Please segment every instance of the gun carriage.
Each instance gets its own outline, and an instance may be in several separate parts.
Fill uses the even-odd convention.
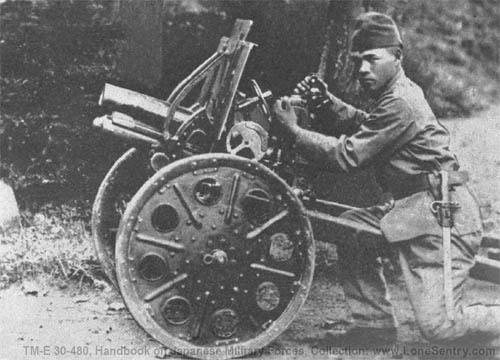
[[[135,144],[116,161],[101,184],[94,204],[92,221],[93,241],[105,273],[118,288],[129,310],[140,325],[157,340],[168,347],[189,356],[208,359],[241,356],[265,346],[286,329],[305,301],[312,281],[315,257],[314,238],[309,218],[313,217],[360,230],[358,225],[315,209],[316,204],[343,205],[309,198],[301,177],[308,168],[275,127],[268,104],[273,94],[261,90],[256,81],[251,81],[252,95],[239,92],[240,79],[254,44],[245,40],[253,22],[246,20],[237,20],[230,37],[221,38],[217,51],[177,86],[165,101],[109,84],[105,85],[99,103],[112,113],[93,120],[95,126]],[[307,127],[308,115],[301,120]]]

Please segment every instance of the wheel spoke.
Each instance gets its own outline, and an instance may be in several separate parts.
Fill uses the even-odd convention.
[[[185,250],[185,246],[182,244],[166,239],[147,235],[143,234],[137,234],[136,239],[142,242],[143,242],[166,248],[173,251],[181,252]]]
[[[279,221],[286,217],[289,213],[287,209],[282,211],[270,219],[260,226],[251,231],[246,235],[246,239],[250,240],[255,238],[258,236],[267,229]]]
[[[269,272],[275,274],[284,276],[292,278],[295,278],[296,276],[294,273],[274,268],[264,265],[257,263],[253,263],[249,266],[254,269]]]
[[[145,296],[144,299],[147,303],[153,300],[178,284],[184,281],[188,278],[188,274],[184,273],[169,281],[156,289]]]
[[[227,206],[224,220],[226,224],[230,224],[231,223],[231,219],[234,211],[234,207],[237,199],[237,194],[239,186],[240,180],[240,176],[237,172],[233,175],[233,179],[232,181],[230,197]]]
[[[174,184],[173,187],[176,194],[179,200],[186,211],[190,219],[195,227],[200,228],[201,228],[202,224],[195,217],[191,209],[185,199],[185,198],[177,184]]]

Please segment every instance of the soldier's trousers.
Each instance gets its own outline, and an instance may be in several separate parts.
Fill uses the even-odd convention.
[[[460,237],[452,236],[452,276],[455,311],[455,321],[449,321],[446,316],[444,295],[443,270],[442,239],[435,236],[422,236],[406,241],[390,244],[382,237],[363,233],[353,233],[337,243],[337,249],[339,261],[339,275],[353,319],[359,327],[395,327],[396,323],[383,271],[382,257],[384,248],[390,246],[398,253],[403,276],[406,286],[409,299],[414,310],[415,316],[423,336],[430,341],[444,342],[457,340],[465,336],[478,335],[482,338],[489,337],[500,339],[500,304],[464,304],[463,294],[469,271],[473,264],[473,258],[479,246],[481,233],[477,233]],[[345,211],[342,217],[359,222],[380,230],[380,220],[385,214],[383,207],[373,207],[365,209]]]

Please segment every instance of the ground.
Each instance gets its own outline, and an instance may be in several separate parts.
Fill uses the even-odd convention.
[[[1,338],[0,359],[71,359],[98,358],[115,359],[174,358],[179,357],[165,350],[139,327],[125,308],[117,291],[107,284],[101,284],[99,289],[80,284],[59,282],[59,286],[41,279],[36,283],[21,281],[0,291],[0,330]],[[384,349],[336,348],[328,344],[325,326],[347,317],[346,306],[332,266],[316,274],[307,302],[289,328],[259,355],[252,357],[264,359],[394,359],[449,358],[486,359],[495,358],[485,346],[469,347],[468,351],[476,351],[477,355],[458,353],[447,356],[421,356],[413,353],[432,349],[421,337],[415,322],[401,280],[396,278],[390,284],[400,326],[398,333],[398,343],[384,353]],[[488,231],[498,231],[500,223],[500,194],[497,190],[500,182],[500,107],[496,106],[474,117],[463,119],[455,119],[444,122],[452,134],[453,146],[464,169],[469,170],[472,176],[471,185],[482,205]],[[467,295],[470,301],[495,301],[498,297],[500,287],[489,283],[472,280]],[[105,356],[106,352],[111,349],[119,350],[150,354]],[[496,347],[496,357],[500,354]]]

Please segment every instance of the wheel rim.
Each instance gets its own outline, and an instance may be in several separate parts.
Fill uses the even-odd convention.
[[[130,202],[120,224],[116,247],[116,265],[118,282],[124,301],[138,323],[157,340],[176,351],[195,358],[216,359],[243,356],[268,344],[286,329],[306,299],[312,280],[314,264],[314,244],[310,224],[302,205],[285,182],[263,165],[239,157],[223,154],[206,154],[180,160],[162,169],[145,183]]]

